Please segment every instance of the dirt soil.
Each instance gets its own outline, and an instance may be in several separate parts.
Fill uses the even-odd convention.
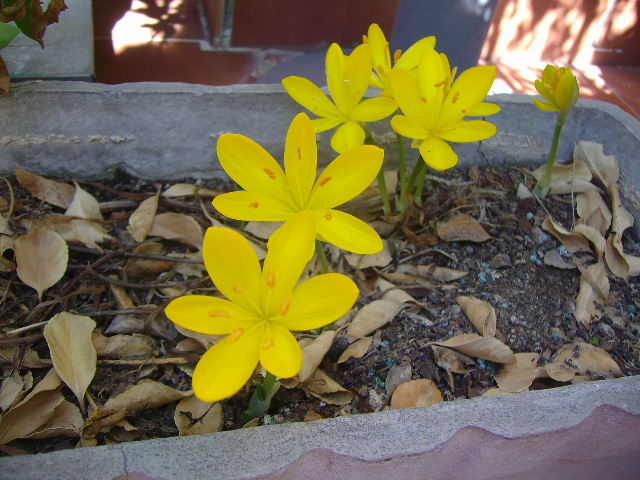
[[[417,301],[376,332],[372,345],[363,357],[336,363],[349,342],[342,328],[319,367],[354,396],[348,405],[333,405],[307,394],[302,388],[280,389],[262,423],[281,423],[377,411],[390,405],[390,396],[385,388],[388,372],[395,366],[410,366],[410,379],[432,379],[446,401],[477,396],[496,386],[495,376],[502,365],[477,359],[468,373],[452,373],[438,366],[430,343],[475,331],[455,299],[462,294],[489,302],[497,311],[497,337],[515,352],[537,352],[540,356],[539,364],[547,363],[560,348],[578,338],[605,350],[626,375],[640,375],[640,278],[631,276],[627,283],[610,274],[610,303],[599,306],[603,316],[588,326],[578,324],[573,316],[580,282],[578,269],[562,269],[544,264],[545,256],[555,249],[569,262],[571,255],[540,226],[548,213],[567,228],[575,223],[571,195],[551,196],[542,201],[516,198],[516,186],[522,182],[533,188],[533,179],[516,168],[475,168],[466,172],[448,172],[427,178],[422,213],[398,222],[388,238],[394,260],[389,265],[356,271],[341,257],[332,267],[353,274],[361,289],[358,308],[380,297],[373,285],[381,275],[396,272],[400,265],[433,265],[469,272],[454,282],[428,282],[403,288]],[[15,272],[2,273],[0,281],[4,295],[0,308],[0,333],[42,322],[62,310],[92,316],[102,334],[111,335],[110,327],[119,312],[108,278],[122,286],[137,308],[144,306],[146,315],[137,332],[151,337],[154,357],[183,358],[183,364],[100,363],[87,393],[98,405],[143,379],[153,379],[179,390],[190,390],[189,368],[194,366],[200,354],[175,348],[186,338],[175,330],[161,311],[169,299],[162,286],[181,284],[192,293],[213,293],[211,280],[186,278],[173,269],[131,280],[123,269],[136,245],[126,232],[129,217],[142,200],[154,194],[160,186],[121,174],[111,183],[81,182],[81,186],[100,201],[106,225],[113,239],[99,246],[104,250],[71,245],[68,270],[62,280],[44,294],[41,305],[34,290],[21,283]],[[126,418],[138,430],[134,433],[125,431],[97,434],[98,444],[177,435],[174,402],[158,408],[145,410]],[[462,212],[476,218],[492,238],[482,242],[444,242],[437,237],[436,223]],[[24,374],[21,357],[29,346],[43,359],[51,358],[41,328],[34,328],[17,338],[0,339],[0,347],[18,347],[15,356],[1,365],[6,376],[15,368]],[[227,223],[212,207],[209,199],[160,197],[158,212],[179,212],[193,216],[204,229],[212,224],[206,215]],[[15,198],[14,219],[36,218],[60,209],[34,199],[14,178],[9,178]],[[56,437],[42,440],[22,439],[9,442],[10,453],[33,453],[73,447],[78,438]],[[247,389],[224,403],[224,430],[242,427],[241,412],[247,408],[250,393]],[[166,257],[169,252],[194,252],[182,244],[161,239],[164,249],[156,259]],[[623,241],[627,253],[640,257],[640,243],[626,234]],[[535,381],[530,389],[549,388],[563,383],[547,379]],[[216,182],[201,182],[201,187],[220,192],[232,187]],[[42,378],[50,367],[30,369],[35,379]],[[0,193],[7,200],[10,195],[6,184]],[[72,393],[62,390],[70,401],[78,403]],[[148,287],[129,288],[134,282]],[[10,249],[3,256],[12,260]],[[586,262],[589,257],[577,255]]]

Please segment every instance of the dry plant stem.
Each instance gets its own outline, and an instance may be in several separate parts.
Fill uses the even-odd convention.
[[[126,288],[147,290],[147,289],[171,287],[182,286],[192,284],[193,280],[178,281],[174,282],[154,283],[137,283],[125,282],[110,278],[92,270],[89,266],[86,271],[92,275],[105,283],[112,284]]]
[[[328,273],[328,263],[322,242],[316,238],[315,242],[316,252],[318,256],[320,259],[322,265],[322,269],[320,273],[323,274]]]
[[[559,111],[554,131],[551,148],[548,158],[544,177],[536,185],[533,192],[536,195],[541,198],[545,198],[549,191],[552,171],[556,158],[559,141],[562,129],[566,118]]]
[[[44,337],[43,333],[40,333],[29,336],[11,339],[0,340],[0,347],[16,345],[34,342]]]
[[[100,251],[84,247],[70,245],[68,249],[83,253],[85,253],[98,255],[107,254],[111,256],[122,256],[130,258],[135,258],[170,261],[180,263],[199,264],[203,264],[203,261],[194,259],[155,254],[143,254],[112,250],[106,250]]]

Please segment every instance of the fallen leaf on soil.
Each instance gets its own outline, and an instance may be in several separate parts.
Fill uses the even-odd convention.
[[[75,188],[69,184],[53,181],[26,171],[21,169],[16,169],[16,177],[20,185],[26,189],[33,196],[41,200],[64,209],[68,208],[72,201],[75,193]]]
[[[349,345],[342,353],[338,359],[336,363],[340,364],[346,361],[350,358],[360,358],[365,355],[368,351],[372,343],[373,339],[372,337],[365,337],[357,340]]]
[[[596,186],[591,182],[592,176],[591,172],[586,164],[580,160],[568,165],[554,165],[552,169],[552,173],[549,192],[551,194],[565,194],[582,192],[592,190],[598,190]],[[542,165],[531,173],[538,180],[542,179],[545,175],[546,165]]]
[[[623,205],[620,196],[618,184],[614,184],[609,191],[611,196],[612,206],[612,224],[611,226],[612,232],[621,234],[628,228],[634,224],[634,218],[632,215]]]
[[[80,437],[80,430],[84,424],[84,420],[78,407],[64,399],[59,405],[54,408],[52,416],[42,425],[30,434],[24,436],[27,438],[39,439],[50,438],[59,436],[76,437]]]
[[[391,283],[382,278],[378,278],[375,283],[375,287],[380,294],[382,299],[395,301],[401,303],[415,302],[415,300],[412,296],[402,289]]]
[[[571,369],[576,374],[582,375],[591,379],[613,378],[624,376],[618,365],[605,350],[582,341],[578,340],[570,344],[565,345],[553,356],[552,361],[543,367],[551,374],[554,369],[561,370]]]
[[[609,281],[607,277],[604,262],[598,262],[591,265],[584,270],[580,280],[580,289],[576,301],[576,307],[574,313],[575,319],[580,323],[586,326],[590,324],[594,319],[600,318],[601,314],[600,310],[596,307],[596,302],[607,302],[609,293],[610,285]]]
[[[178,332],[185,336],[195,340],[200,343],[205,350],[209,349],[213,345],[225,336],[223,335],[211,335],[193,331],[180,326],[174,323],[174,326]]]
[[[92,342],[91,335],[97,324],[90,318],[85,316],[76,315],[66,312],[61,312],[50,319],[43,332],[49,348],[54,367],[61,379],[74,392],[82,407],[84,395],[96,372],[97,354]]]
[[[604,154],[602,144],[593,142],[579,141],[574,150],[574,160],[584,162],[588,167],[592,173],[606,189],[617,183],[619,178],[619,171],[617,161],[615,156]]]
[[[24,353],[20,352],[20,347],[8,347],[6,348],[0,348],[0,357],[5,359],[9,363],[13,363],[19,353],[22,358],[22,366],[29,368],[47,368],[51,366],[51,363],[41,359],[33,349],[27,348]]]
[[[25,385],[25,381],[23,377],[18,374],[14,374],[5,378],[0,387],[0,413],[6,412],[12,405],[22,392]]]
[[[516,362],[515,356],[510,348],[502,342],[495,338],[489,337],[483,337],[477,334],[469,333],[455,336],[443,342],[430,342],[430,344],[454,349],[470,356],[504,364],[512,364]]]
[[[469,296],[459,296],[455,299],[469,320],[480,334],[486,337],[494,337],[496,333],[496,313],[494,308],[488,302]]]
[[[608,207],[602,198],[599,192],[594,191],[579,193],[576,197],[576,211],[579,217],[583,220],[585,224],[597,230],[604,237],[611,224],[612,214]]]
[[[395,365],[388,370],[387,376],[385,380],[385,389],[388,395],[391,395],[398,387],[400,385],[410,381],[411,380],[412,372],[411,364],[409,363],[402,365]]]
[[[0,444],[5,444],[17,438],[22,438],[32,433],[47,422],[53,415],[55,408],[65,400],[60,392],[61,386],[61,380],[53,368],[47,374],[22,401],[9,410],[0,420]]]
[[[423,278],[430,279],[440,282],[445,283],[451,282],[460,279],[469,273],[465,271],[455,270],[449,268],[436,266],[437,265],[423,265],[403,264],[397,268],[396,272],[401,273],[405,273],[418,276]]]
[[[396,388],[392,396],[391,405],[392,409],[419,407],[426,407],[443,401],[442,395],[434,382],[428,379],[420,379],[407,382],[400,385]]]
[[[173,262],[165,260],[141,258],[134,257],[127,260],[123,270],[129,277],[138,279],[154,275],[169,270],[174,266]],[[158,242],[149,242],[140,245],[134,249],[133,254],[154,255],[158,255],[162,253],[164,248],[163,244]]]
[[[201,198],[206,198],[211,199],[221,193],[207,188],[203,188],[193,184],[183,184],[178,183],[171,186],[161,194],[167,198],[172,198],[190,196],[197,196]]]
[[[454,373],[465,374],[477,369],[477,363],[469,356],[455,350],[448,348],[432,345],[432,347],[437,365],[444,369]]]
[[[382,240],[383,244],[383,249],[379,252],[375,254],[363,255],[351,253],[344,256],[350,266],[355,268],[362,269],[369,267],[383,267],[391,263],[392,257],[389,249],[389,245],[386,240]]]
[[[317,398],[326,403],[334,405],[347,405],[353,400],[353,394],[341,386],[320,369],[316,369],[311,377],[302,385],[304,390],[309,394]]]
[[[121,358],[121,359],[151,356],[153,353],[154,343],[152,338],[147,335],[116,335],[107,337],[97,332],[93,332],[91,339],[98,356],[108,358]]]
[[[192,277],[201,277],[206,274],[201,250],[196,252],[186,253],[169,253],[167,257],[185,258],[202,262],[199,264],[180,262],[175,262],[175,272],[182,274],[185,278]]]
[[[558,251],[557,249],[553,249],[546,252],[544,258],[544,264],[550,266],[561,269],[573,269],[577,268],[575,264],[567,262]]]
[[[283,222],[272,222],[250,221],[244,226],[243,231],[251,234],[260,239],[264,240],[268,240],[275,231],[283,225]]]
[[[633,256],[625,253],[623,247],[621,239],[621,234],[617,233],[613,233],[608,237],[605,252],[605,259],[610,272],[626,281],[629,276],[633,276],[640,275],[640,257]]]
[[[336,334],[336,332],[331,330],[325,330],[308,345],[307,345],[302,348],[303,364],[300,371],[297,376],[298,380],[302,382],[306,381],[313,373],[321,362],[326,354],[330,349]]]
[[[10,227],[7,218],[3,215],[5,214],[0,214],[0,234],[6,235],[10,235],[14,233],[13,232]]]
[[[550,216],[547,216],[542,223],[542,228],[550,233],[560,241],[569,252],[573,253],[581,251],[588,252],[592,252],[592,250],[588,240],[585,236],[578,233],[570,232],[562,226],[554,221]]]
[[[484,229],[476,219],[466,214],[457,214],[449,220],[445,222],[437,222],[436,227],[438,237],[443,240],[448,242],[461,241],[484,242],[492,238]]]
[[[224,422],[224,417],[222,407],[219,402],[204,402],[198,399],[195,395],[191,395],[182,399],[175,408],[174,421],[179,431],[180,436],[200,435],[204,434],[215,433],[222,429]]]
[[[131,215],[129,219],[129,223],[127,230],[136,242],[140,243],[144,241],[149,233],[154,222],[154,218],[156,214],[158,202],[158,195],[155,195],[142,201],[136,210]]]
[[[153,380],[145,379],[121,393],[111,398],[102,406],[98,406],[86,423],[82,434],[84,438],[90,439],[96,435],[102,428],[113,425],[128,416],[147,409],[155,408],[192,395],[193,391],[179,391]]]
[[[515,353],[516,363],[509,365],[505,365],[496,376],[496,381],[500,390],[507,392],[516,393],[522,392],[529,389],[536,376],[537,363],[539,359],[539,354],[533,352]]]
[[[606,241],[599,231],[592,227],[584,224],[578,224],[573,228],[572,233],[579,234],[585,237],[593,247],[591,250],[596,256],[597,258],[601,258],[605,251],[606,245]]]
[[[168,240],[172,240],[180,242],[193,247],[199,250],[201,249],[204,237],[202,228],[192,216],[170,212],[156,215],[153,222],[149,235],[158,236]]]
[[[68,260],[68,246],[62,237],[54,231],[43,228],[36,228],[25,235],[20,236],[15,242],[15,255],[18,277],[27,285],[35,289],[38,293],[38,297],[41,302],[44,290],[56,284],[66,272]]]
[[[119,309],[130,309],[135,308],[135,305],[129,296],[124,288],[114,284],[110,284],[110,289],[114,299]]]
[[[361,308],[355,315],[347,330],[350,341],[354,341],[359,338],[365,337],[390,321],[407,305],[393,300],[380,299],[375,300]]]

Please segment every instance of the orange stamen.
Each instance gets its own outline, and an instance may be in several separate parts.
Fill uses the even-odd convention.
[[[435,87],[439,87],[443,86],[446,82],[446,79],[438,83],[434,84]]]
[[[268,176],[273,180],[277,179],[276,178],[276,174],[271,170],[267,168],[263,168],[263,169]]]
[[[268,270],[267,279],[267,283],[268,287],[272,289],[275,287],[276,281],[276,275],[273,269]]]
[[[270,339],[264,344],[263,349],[264,350],[266,350],[275,346],[275,342],[274,339]]]
[[[323,178],[319,181],[319,186],[322,187],[326,185],[331,179],[332,181],[332,177],[328,176]]]
[[[395,51],[394,56],[394,63],[397,63],[402,54],[402,50],[399,49]]]
[[[231,316],[227,311],[220,309],[214,309],[208,312],[208,316],[212,318],[231,318]]]
[[[257,209],[259,207],[259,203],[257,202],[252,202],[247,206],[250,208]]]
[[[457,101],[459,97],[460,93],[461,92],[456,92],[453,97],[452,99],[452,103],[455,104]]]
[[[238,327],[229,334],[228,339],[228,345],[231,345],[237,341],[244,333],[244,328],[242,327]]]
[[[234,292],[239,293],[243,291],[244,290],[242,286],[238,283],[236,283],[235,285],[234,283],[233,290]]]
[[[283,303],[279,312],[282,316],[286,315],[288,312],[290,308],[292,300],[292,295],[290,292],[287,297]]]
[[[325,215],[326,220],[332,220],[332,216],[331,212],[327,212]]]

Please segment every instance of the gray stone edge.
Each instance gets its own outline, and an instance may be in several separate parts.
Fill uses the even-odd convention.
[[[109,479],[132,472],[140,472],[160,479],[183,480],[198,478],[217,479],[250,478],[268,475],[285,469],[306,453],[320,449],[365,461],[380,461],[401,456],[414,455],[435,450],[464,427],[477,427],[507,438],[517,438],[548,433],[576,427],[600,406],[609,405],[635,416],[640,416],[640,377],[627,377],[497,397],[484,397],[437,404],[430,407],[387,411],[304,423],[292,423],[225,432],[195,437],[177,437],[101,447],[62,451],[32,456],[0,458],[0,479],[85,479],[89,471],[92,479]]]

